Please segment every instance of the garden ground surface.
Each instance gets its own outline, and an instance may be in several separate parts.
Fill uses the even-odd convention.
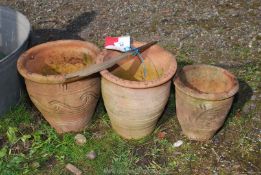
[[[189,64],[198,63],[217,65],[227,69],[236,75],[240,83],[240,88],[228,117],[224,125],[212,140],[204,142],[190,141],[183,135],[175,113],[174,87],[172,87],[168,105],[153,134],[139,141],[128,141],[121,138],[111,129],[110,122],[102,101],[100,100],[97,109],[90,126],[81,133],[87,137],[87,143],[83,146],[76,145],[74,141],[74,133],[58,135],[43,118],[27,97],[0,119],[0,174],[69,174],[65,167],[66,163],[72,163],[86,174],[261,174],[260,148],[261,136],[261,14],[261,0],[239,0],[229,1],[225,0],[213,1],[191,1],[127,0],[45,0],[0,0],[0,5],[7,5],[24,13],[29,19],[32,25],[32,34],[31,45],[58,39],[81,39],[90,41],[102,47],[105,36],[111,35],[116,36],[130,34],[135,40],[144,41],[160,40],[159,45],[173,53],[176,57],[179,67]],[[88,160],[85,155],[92,149],[97,153],[97,158],[93,160]],[[184,143],[179,147],[173,147],[174,143],[181,139]]]

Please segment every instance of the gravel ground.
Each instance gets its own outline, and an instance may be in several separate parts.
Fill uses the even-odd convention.
[[[154,0],[71,0],[0,0],[0,5],[6,5],[18,10],[25,14],[31,22],[33,31],[32,44],[33,45],[51,40],[72,38],[87,40],[93,42],[102,47],[105,35],[117,36],[129,34],[136,40],[141,41],[146,41],[159,40],[159,44],[176,55],[179,64],[192,63],[201,63],[218,65],[226,68],[238,75],[242,75],[245,80],[240,80],[241,88],[238,98],[242,101],[238,103],[242,112],[246,114],[255,111],[252,124],[256,126],[260,121],[260,113],[261,85],[259,79],[243,75],[245,71],[239,71],[248,65],[260,65],[253,70],[254,77],[261,76],[260,70],[261,60],[261,0],[216,0],[182,1],[170,0],[166,1]],[[241,164],[239,159],[234,162],[227,157],[231,154],[225,152],[231,145],[230,139],[237,134],[237,126],[228,134],[221,133],[214,141],[215,149],[221,154],[221,160],[224,150],[224,159],[230,163],[223,163],[227,168],[228,173],[232,167],[237,173],[242,171],[247,172],[257,172],[260,168],[260,160],[253,158],[256,161],[253,166],[248,164],[239,171],[234,169],[240,169]],[[250,137],[256,140],[258,137],[260,142],[260,125],[258,131],[252,132]],[[199,165],[193,172],[197,174],[205,174]],[[219,137],[223,139],[224,144],[219,146],[220,141]],[[223,166],[217,163],[217,170]],[[206,159],[203,163],[209,164]],[[258,81],[253,83],[253,79]],[[206,157],[210,153],[206,153]],[[213,171],[214,174],[218,172]]]
[[[256,61],[260,59],[261,45],[261,1],[257,0],[241,1],[243,0],[228,1],[224,0],[212,1],[183,1],[131,0],[79,0],[75,1],[65,0],[48,0],[44,1],[40,0],[1,0],[0,3],[6,5],[10,6],[24,13],[29,19],[32,24],[34,32],[34,44],[48,40],[64,38],[74,38],[92,41],[101,46],[104,40],[104,37],[109,35],[116,36],[129,34],[137,40],[143,41],[160,40],[160,45],[175,53],[178,51],[185,51],[188,57],[195,62],[231,65],[235,65]],[[244,49],[243,52],[247,49],[247,58],[243,55],[234,54],[236,49]]]

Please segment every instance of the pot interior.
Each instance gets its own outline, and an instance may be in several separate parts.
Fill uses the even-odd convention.
[[[199,66],[190,66],[186,67],[189,69],[184,69],[180,71],[179,77],[182,83],[186,86],[197,91],[205,93],[218,93],[229,92],[234,86],[234,78],[226,71],[220,68],[219,68],[212,66],[204,66],[197,65]]]
[[[120,78],[125,80],[136,81],[149,81],[158,79],[162,77],[164,73],[168,70],[170,65],[169,63],[171,58],[172,59],[169,55],[165,57],[164,58],[164,54],[157,53],[151,48],[141,54],[143,59],[144,59],[144,63],[142,65],[140,58],[137,56],[130,56],[116,64],[115,66],[109,69],[110,73]],[[113,51],[115,52],[110,52],[110,54],[106,57],[109,58],[113,57],[121,53]],[[144,71],[146,72],[144,75]]]
[[[25,67],[29,72],[34,73],[40,74],[45,76],[49,75],[53,75],[66,74],[77,71],[95,63],[94,57],[94,53],[89,50],[85,48],[68,46],[58,47],[60,46],[53,46],[55,47],[47,48],[43,48],[37,49],[30,53],[29,57],[26,61]]]

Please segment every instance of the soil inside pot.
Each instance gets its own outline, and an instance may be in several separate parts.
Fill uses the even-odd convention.
[[[144,63],[144,67],[141,63],[140,59],[136,56],[135,57],[131,56],[130,57],[125,60],[124,60],[117,65],[110,69],[110,72],[114,75],[118,77],[126,80],[135,81],[147,81],[154,80],[160,78],[163,74],[163,69],[161,69],[157,68],[151,59],[145,59],[143,65]],[[146,72],[146,76],[144,76],[144,69]]]
[[[89,58],[90,56],[86,54],[84,54],[83,58],[75,57],[64,57],[63,60],[55,59],[53,59],[47,62],[47,64],[42,68],[42,72],[40,72],[44,75],[50,75],[61,74],[65,74],[69,73],[74,72],[83,68],[91,64],[92,64],[91,58]]]
[[[87,67],[89,65],[94,64],[94,61],[90,54],[86,51],[80,52],[79,51],[75,52],[68,50],[67,52],[64,48],[64,50],[55,51],[55,50],[47,52],[43,52],[32,57],[34,59],[28,60],[28,61],[26,65],[30,72],[37,73],[45,76],[50,75],[68,74],[69,73],[74,72]],[[31,65],[33,64],[34,66]]]

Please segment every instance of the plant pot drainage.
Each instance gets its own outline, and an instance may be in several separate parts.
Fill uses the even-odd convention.
[[[149,135],[154,129],[158,120],[161,115],[168,100],[171,82],[170,81],[173,75],[175,74],[177,66],[176,61],[173,55],[157,45],[153,45],[142,53],[142,57],[144,58],[144,66],[141,63],[138,57],[131,56],[121,61],[116,65],[110,69],[101,71],[102,78],[101,83],[102,94],[105,106],[107,111],[113,128],[118,134],[127,139],[138,139]],[[120,53],[116,51],[104,50],[97,62],[102,62],[115,56]],[[145,43],[134,42],[135,48]],[[146,70],[146,77],[144,77],[144,67]]]
[[[213,66],[205,65],[190,65],[184,67],[178,74],[174,81],[176,92],[176,106],[177,116],[183,132],[188,137],[193,140],[207,140],[211,138],[223,124],[232,104],[234,95],[238,91],[239,85],[237,80],[232,74],[225,70],[221,68]]]
[[[50,42],[36,46],[30,49],[21,56],[18,61],[17,66],[20,73],[25,79],[26,87],[31,100],[43,115],[48,122],[55,128],[58,133],[83,130],[86,125],[87,125],[93,114],[100,94],[100,80],[99,75],[95,74],[74,82],[67,83],[63,83],[64,79],[64,75],[81,69],[91,64],[95,64],[97,56],[100,51],[96,46],[88,42],[73,40],[63,40],[59,41]]]

